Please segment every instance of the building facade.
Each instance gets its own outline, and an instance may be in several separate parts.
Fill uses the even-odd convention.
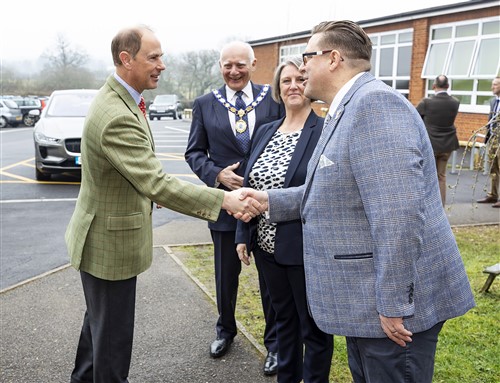
[[[489,110],[489,101],[492,96],[491,82],[500,72],[500,1],[472,0],[449,5],[430,8],[368,20],[356,21],[370,36],[373,45],[371,74],[405,95],[413,105],[417,105],[422,98],[433,94],[432,83],[436,76],[444,73],[450,80],[449,93],[461,101],[456,123],[459,141],[467,142],[474,132],[486,124]],[[272,80],[274,68],[287,57],[303,53],[310,35],[310,31],[296,33],[258,40],[249,41],[259,59],[257,69],[252,79],[258,83],[268,83]],[[313,108],[321,114],[329,105],[317,104]]]

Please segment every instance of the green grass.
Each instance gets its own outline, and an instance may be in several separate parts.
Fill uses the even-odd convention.
[[[499,325],[500,321],[500,280],[495,280],[488,293],[478,293],[488,277],[483,272],[484,268],[500,261],[500,226],[455,227],[453,230],[474,292],[477,306],[462,317],[447,321],[440,335],[436,357],[434,383],[493,383],[499,381],[500,369]],[[257,341],[262,342],[264,323],[258,285],[257,273],[254,263],[248,267],[243,265],[240,281],[237,310],[237,320],[244,325]],[[213,264],[213,252],[212,245],[176,247],[172,249],[175,254],[202,284],[215,296]],[[347,363],[347,357],[344,337],[336,336],[330,381],[337,383],[351,383],[351,378]]]

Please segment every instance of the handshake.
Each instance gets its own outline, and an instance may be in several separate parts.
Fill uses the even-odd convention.
[[[255,190],[247,187],[225,192],[222,207],[226,211],[235,218],[243,221],[244,222],[248,222],[253,218],[267,210],[268,210],[268,197],[267,192]]]

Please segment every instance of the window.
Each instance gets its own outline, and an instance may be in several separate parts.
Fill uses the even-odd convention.
[[[307,45],[306,43],[301,43],[303,44],[297,44],[293,45],[283,46],[280,49],[280,57],[279,62],[281,63],[294,56],[299,56],[304,52]]]
[[[460,111],[473,112],[487,112],[488,100],[492,97],[491,90],[491,82],[498,74],[500,70],[500,21],[497,17],[478,20],[460,22],[449,24],[435,25],[431,27],[429,44],[423,69],[422,77],[427,79],[428,85],[440,74],[446,74],[450,80],[450,93],[461,101]],[[426,95],[432,94],[432,90],[428,86]]]
[[[371,63],[372,65],[371,73],[376,77],[388,85],[394,88],[408,98],[411,67],[411,63],[413,32],[412,30],[401,30],[369,35],[372,42],[373,47]]]

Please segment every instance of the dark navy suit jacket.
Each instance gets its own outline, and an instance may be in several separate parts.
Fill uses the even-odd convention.
[[[285,176],[284,188],[302,185],[305,181],[307,170],[307,165],[315,148],[322,131],[324,120],[311,111],[303,128]],[[300,219],[277,223],[274,258],[276,262],[285,265],[303,265],[302,236],[302,225]],[[254,135],[252,146],[245,173],[244,186],[249,186],[248,181],[249,172],[260,155],[276,131],[281,125],[284,118],[261,127],[256,135]],[[238,222],[238,228],[236,236],[236,243],[246,243],[248,251],[252,251],[256,247],[257,227],[257,219],[253,219],[248,223]]]
[[[216,183],[216,179],[221,170],[230,165],[240,162],[237,172],[242,177],[249,154],[243,152],[239,146],[231,126],[227,110],[216,98],[211,92],[196,99],[193,106],[192,123],[186,151],[185,158],[192,170],[207,186],[214,187]],[[271,88],[267,95],[255,109],[255,125],[252,140],[261,125],[278,119],[284,115],[284,109],[271,98]],[[217,222],[208,224],[210,229],[222,231],[236,231],[236,220],[225,211],[221,211]],[[259,95],[263,87],[252,83],[252,87],[254,99]],[[226,99],[225,85],[218,91]],[[218,188],[228,190],[222,183]]]

